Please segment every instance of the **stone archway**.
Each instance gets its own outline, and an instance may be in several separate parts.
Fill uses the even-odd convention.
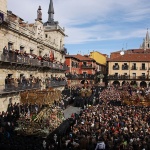
[[[127,82],[125,81],[123,81],[122,84],[122,86]]]
[[[120,82],[118,81],[114,81],[113,84],[114,85],[120,86]]]
[[[130,85],[136,85],[137,87],[137,82],[136,81],[132,81],[131,80]]]
[[[81,80],[80,84],[81,83],[82,84],[86,84],[90,83],[86,80]]]
[[[140,83],[140,87],[147,87],[147,83],[145,81],[141,81]]]

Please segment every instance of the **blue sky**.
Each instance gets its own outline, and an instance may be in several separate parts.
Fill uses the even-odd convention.
[[[88,0],[53,0],[54,8],[55,13],[54,16],[55,21],[58,21],[61,27],[65,27],[65,32],[68,36],[65,40],[65,46],[70,54],[76,54],[78,53],[83,54],[87,54],[91,51],[98,51],[102,53],[109,54],[114,51],[121,50],[122,48],[127,49],[138,48],[142,42],[146,34],[148,28],[150,28],[150,0]],[[39,4],[42,8],[43,18],[43,22],[47,22],[48,15],[47,13],[50,0],[8,0],[8,10],[10,10],[14,13],[30,23],[33,23],[36,17],[37,13],[36,14]]]

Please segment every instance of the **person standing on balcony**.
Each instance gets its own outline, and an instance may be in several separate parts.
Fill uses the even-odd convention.
[[[8,88],[8,76],[6,76],[5,81],[5,90],[9,89]]]
[[[6,46],[3,48],[3,51],[4,61],[8,59],[8,50]]]

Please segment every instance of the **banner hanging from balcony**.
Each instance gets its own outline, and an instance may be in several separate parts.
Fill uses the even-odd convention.
[[[54,60],[54,52],[51,50],[49,54],[50,60],[52,63]]]
[[[4,14],[0,12],[0,22],[1,24],[4,20]]]

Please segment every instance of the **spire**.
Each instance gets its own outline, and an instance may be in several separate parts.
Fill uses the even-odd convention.
[[[54,13],[53,0],[50,0],[49,8],[48,13],[48,23],[50,23],[54,22]]]
[[[149,42],[149,34],[148,29],[147,27],[146,39],[145,39],[148,44]]]

